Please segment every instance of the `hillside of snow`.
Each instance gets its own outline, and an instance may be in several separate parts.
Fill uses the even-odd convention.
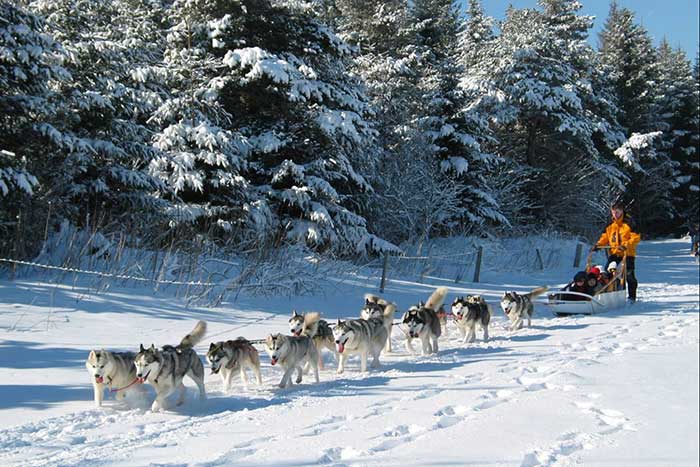
[[[61,285],[42,281],[40,276],[0,280],[0,465],[7,466],[292,466],[315,465],[340,466],[546,466],[579,464],[589,466],[698,466],[700,323],[698,262],[689,255],[689,240],[642,241],[638,249],[639,303],[619,310],[592,316],[555,318],[539,302],[532,328],[511,332],[497,302],[505,290],[524,292],[541,285],[560,286],[575,273],[569,263],[545,271],[486,269],[479,284],[429,278],[422,284],[411,278],[392,277],[383,296],[397,303],[400,311],[427,297],[437,285],[450,287],[449,302],[457,295],[480,293],[497,308],[490,327],[491,340],[463,345],[452,322],[447,336],[441,338],[439,354],[425,357],[407,354],[402,332],[393,329],[394,353],[382,356],[382,368],[360,374],[358,357],[350,358],[343,375],[336,375],[333,356],[326,354],[320,385],[307,376],[302,384],[283,390],[276,387],[282,376],[260,346],[264,386],[251,382],[246,391],[236,378],[233,394],[223,394],[219,377],[206,371],[207,402],[199,403],[193,383],[186,379],[188,394],[184,405],[165,413],[150,413],[151,398],[118,403],[109,396],[102,408],[94,408],[90,377],[83,364],[90,349],[137,350],[140,344],[176,344],[201,319],[209,324],[208,336],[195,348],[202,358],[210,342],[235,338],[262,339],[269,333],[286,331],[290,310],[318,310],[328,321],[358,316],[364,292],[377,293],[378,277],[338,282],[317,295],[289,299],[240,296],[237,301],[212,308],[188,306],[167,291],[113,286],[100,292],[67,280]]]

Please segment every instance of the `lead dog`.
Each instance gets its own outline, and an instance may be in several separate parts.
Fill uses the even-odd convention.
[[[144,388],[140,385],[132,385],[136,380],[136,369],[134,366],[134,360],[135,354],[131,352],[125,352],[121,353],[102,350],[91,350],[85,363],[86,368],[91,376],[94,392],[94,401],[97,408],[102,405],[105,387],[116,392],[115,399],[122,400],[129,394],[135,392],[145,393]]]
[[[385,348],[385,352],[392,353],[391,338],[394,314],[396,310],[396,306],[394,303],[388,302],[380,297],[370,294],[365,294],[365,303],[360,313],[360,318],[366,320],[373,318],[381,319],[387,331],[387,338]]]
[[[318,362],[318,352],[311,338],[307,336],[286,336],[278,333],[273,335],[271,334],[265,339],[266,350],[270,357],[273,366],[278,363],[285,370],[282,379],[279,384],[279,388],[284,388],[292,385],[291,380],[291,376],[296,368],[297,374],[296,384],[302,383],[302,366],[306,363],[310,364],[314,369],[315,381],[319,383]]]
[[[480,324],[484,334],[484,342],[488,341],[489,337],[488,332],[488,327],[492,313],[492,309],[490,305],[486,303],[482,297],[477,295],[461,297],[456,297],[451,306],[451,310],[456,325],[460,331],[463,338],[462,343],[470,343],[476,341],[476,324]]]
[[[335,346],[332,330],[327,321],[320,319],[320,313],[316,312],[311,312],[300,314],[293,310],[292,315],[289,321],[290,332],[295,336],[303,335],[312,338],[318,352],[319,358],[319,368],[323,371],[323,361],[320,349],[325,348],[332,352],[337,360],[338,356]],[[310,367],[307,365],[305,371]]]
[[[177,346],[166,345],[159,350],[153,345],[147,349],[140,345],[139,353],[135,356],[134,363],[138,380],[142,383],[146,382],[153,386],[156,392],[156,397],[150,409],[155,412],[165,410],[166,397],[179,389],[179,395],[176,405],[180,405],[184,402],[185,388],[183,380],[186,374],[198,385],[200,400],[206,399],[203,364],[193,348],[204,336],[206,332],[206,322],[199,321],[192,332],[184,337]]]
[[[527,319],[529,328],[531,325],[531,319],[534,313],[534,306],[531,300],[549,290],[546,286],[537,288],[526,294],[519,294],[515,291],[505,292],[500,303],[501,307],[511,322],[510,330],[522,329],[525,317]]]
[[[237,370],[244,385],[247,390],[248,384],[246,369],[250,370],[254,373],[258,385],[262,385],[262,380],[260,370],[260,362],[258,352],[249,341],[242,337],[239,337],[235,340],[222,341],[210,344],[206,357],[210,365],[212,374],[220,374],[224,391],[230,391],[233,376]]]
[[[402,320],[402,324],[408,328],[406,344],[407,349],[411,354],[415,353],[412,343],[413,338],[420,338],[422,345],[422,355],[438,352],[438,339],[441,335],[442,329],[437,312],[442,305],[448,292],[447,287],[438,287],[431,295],[425,305],[421,302],[417,305],[411,306],[404,314]]]

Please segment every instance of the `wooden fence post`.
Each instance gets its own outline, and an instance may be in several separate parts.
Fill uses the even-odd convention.
[[[582,254],[583,246],[581,243],[577,243],[574,261],[574,268],[578,268],[579,267]]]
[[[383,293],[385,288],[387,272],[388,264],[388,260],[389,256],[388,252],[385,252],[384,257],[382,272],[382,275],[380,285],[380,293]]]
[[[474,272],[473,282],[478,283],[480,279],[480,271],[482,259],[483,251],[483,246],[479,246],[477,251],[477,255],[475,267]]]

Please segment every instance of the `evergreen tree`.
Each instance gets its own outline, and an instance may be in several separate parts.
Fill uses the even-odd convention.
[[[529,182],[518,184],[530,202],[526,204],[536,209],[530,213],[547,225],[581,232],[602,214],[598,196],[610,185],[615,184],[622,173],[603,157],[605,152],[612,153],[612,149],[622,140],[615,130],[616,123],[606,121],[606,100],[597,94],[596,78],[592,65],[593,53],[585,38],[592,21],[590,17],[579,16],[580,3],[568,0],[542,0],[542,10],[509,8],[501,34],[488,49],[488,53],[471,72],[494,88],[480,100],[479,104],[490,111],[501,154],[509,160],[509,165],[520,178],[529,177]],[[581,197],[582,192],[596,191],[591,196]]]
[[[485,175],[495,162],[495,156],[489,153],[482,147],[490,138],[486,119],[469,108],[469,94],[458,85],[465,69],[459,60],[469,53],[459,48],[459,38],[462,33],[457,10],[452,0],[418,0],[413,3],[412,16],[417,49],[423,58],[420,71],[417,120],[420,131],[426,135],[429,153],[437,161],[442,172],[455,181],[461,189],[458,205],[450,208],[455,214],[451,217],[446,217],[441,228],[446,229],[458,228],[464,231],[483,231],[487,226],[507,222],[498,210],[498,206],[486,183]],[[483,30],[479,40],[488,40],[487,33]]]
[[[617,3],[613,0],[610,7],[609,15],[599,36],[599,47],[600,61],[611,81],[615,92],[620,113],[618,120],[629,133],[634,132],[654,131],[655,127],[651,111],[654,95],[653,90],[657,75],[655,51],[647,31],[634,21],[634,13],[626,8],[619,8]]]
[[[616,104],[619,109],[618,120],[624,128],[627,137],[641,139],[648,133],[648,140],[661,145],[664,141],[654,136],[656,132],[664,129],[665,124],[654,109],[659,89],[659,64],[656,51],[646,30],[634,22],[634,14],[626,8],[620,8],[613,1],[606,24],[599,36],[600,44],[599,58],[604,72],[608,75]],[[635,214],[640,231],[647,234],[661,233],[672,223],[676,214],[673,202],[672,189],[676,185],[674,164],[665,150],[656,151],[649,147],[648,156],[639,158],[638,164],[628,165],[626,169],[629,179],[624,185],[625,198],[632,202],[631,210]],[[631,140],[630,145],[635,146],[635,142]]]
[[[306,12],[261,0],[223,0],[215,2],[194,0],[175,2],[170,12],[171,30],[165,56],[167,74],[181,77],[151,120],[160,127],[156,144],[166,155],[151,167],[176,191],[184,204],[178,215],[186,214],[183,220],[197,220],[203,228],[229,232],[236,240],[256,242],[298,242],[344,254],[379,248],[382,242],[367,233],[365,219],[358,214],[351,195],[370,188],[356,167],[366,166],[367,150],[375,133],[364,118],[369,110],[360,86],[345,70],[351,48]]]
[[[70,80],[70,75],[63,65],[67,55],[46,31],[44,23],[38,16],[14,6],[7,2],[0,2],[0,111],[0,252],[8,252],[11,247],[15,256],[29,255],[42,236],[37,230],[25,230],[26,226],[46,220],[45,211],[36,207],[47,197],[47,187],[38,183],[47,171],[61,169],[49,164],[53,148],[46,146],[41,128],[48,123],[60,120],[60,98],[53,85]]]
[[[698,165],[699,117],[698,83],[694,75],[691,65],[683,51],[679,49],[674,50],[664,38],[658,49],[659,65],[659,84],[657,88],[657,99],[654,109],[661,121],[660,128],[663,132],[662,148],[669,156],[674,178],[673,203],[677,217],[674,223],[668,226],[680,232],[692,217],[696,216],[698,211],[698,187],[700,187]]]
[[[118,229],[134,229],[132,222],[144,216],[144,208],[154,209],[162,205],[152,193],[163,186],[145,170],[156,153],[150,143],[151,135],[145,123],[158,94],[143,87],[134,68],[160,58],[159,48],[162,39],[156,3],[138,0],[93,1],[77,4],[74,0],[36,1],[31,3],[32,10],[45,16],[48,30],[62,45],[69,57],[66,66],[73,80],[57,83],[56,88],[62,96],[59,120],[44,123],[39,127],[45,138],[55,148],[40,178],[52,193],[56,214],[82,225],[89,223],[93,226],[112,222]]]

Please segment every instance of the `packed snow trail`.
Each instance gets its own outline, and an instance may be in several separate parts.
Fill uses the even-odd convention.
[[[77,403],[52,399],[41,418],[28,407],[1,406],[0,465],[34,466],[150,465],[154,466],[301,465],[490,465],[549,466],[581,463],[587,465],[697,465],[699,353],[698,265],[687,253],[687,241],[643,242],[638,258],[639,302],[622,310],[594,316],[555,318],[543,315],[547,308],[539,306],[531,328],[511,333],[501,311],[492,320],[491,341],[462,346],[458,331],[451,324],[437,356],[408,356],[399,331],[394,332],[394,354],[382,357],[383,368],[361,375],[357,358],[350,360],[343,375],[335,375],[333,359],[328,354],[320,385],[306,382],[285,391],[274,388],[282,375],[262,353],[264,387],[258,388],[253,381],[246,392],[236,380],[234,395],[221,394],[220,378],[207,374],[208,401],[199,405],[192,387],[184,406],[170,413],[152,414],[145,400],[135,409],[109,402],[101,409],[93,408],[88,375],[81,363],[87,354],[80,348],[56,352],[56,368],[51,368],[51,354],[40,352],[45,362],[32,361],[33,345],[25,352],[12,352],[13,358],[30,360],[27,364],[3,358],[0,363],[15,374],[12,383],[31,393],[33,384],[20,381],[36,381],[37,370],[45,375],[41,384],[69,379],[87,395],[77,411],[61,414],[62,406],[74,407]],[[208,319],[212,333],[236,323],[232,318],[203,311],[186,316],[154,317],[138,308],[146,299],[135,294],[122,296],[123,319],[132,323],[126,327],[112,326],[112,342],[133,341],[128,329],[158,329],[170,337],[156,343],[169,343],[196,319]],[[9,346],[20,340],[59,342],[81,340],[55,329],[44,332],[7,331]],[[289,305],[282,305],[283,313],[268,320],[256,321],[248,338],[285,330]],[[103,331],[83,313],[66,311],[69,324],[84,321],[82,330],[99,337]],[[345,297],[323,299],[325,316],[348,316],[328,309],[343,310]],[[425,298],[432,287],[406,283],[416,301]],[[495,306],[505,286],[495,285],[485,295]],[[451,290],[450,297],[472,291],[468,285]],[[20,413],[36,418],[28,422],[6,416]],[[543,284],[521,281],[522,291]],[[17,321],[16,311],[5,318],[3,325]],[[503,274],[501,283],[512,285],[514,279]],[[355,292],[358,310],[364,289]],[[2,301],[0,309],[11,310],[13,305]],[[24,401],[8,389],[7,395]],[[79,302],[75,309],[91,305]],[[247,319],[260,318],[255,311]]]

